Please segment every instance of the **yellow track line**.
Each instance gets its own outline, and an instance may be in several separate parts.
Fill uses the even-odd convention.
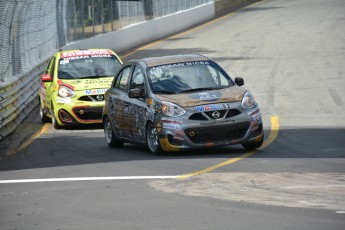
[[[13,156],[17,154],[20,151],[24,149],[31,144],[32,144],[33,141],[37,138],[49,128],[49,124],[44,124],[44,125],[41,129],[31,136],[28,140],[23,143],[17,148],[9,154],[9,155]]]
[[[199,171],[182,175],[181,175],[177,178],[181,179],[184,179],[198,175],[205,173],[207,173],[219,168],[236,162],[240,160],[251,156],[258,152],[256,151],[251,151],[249,152],[241,155],[241,156],[233,158],[215,165],[209,167]],[[262,150],[272,143],[276,138],[278,136],[279,126],[279,120],[277,116],[272,116],[271,119],[271,129],[269,137],[265,140],[263,144],[260,148],[260,150]]]

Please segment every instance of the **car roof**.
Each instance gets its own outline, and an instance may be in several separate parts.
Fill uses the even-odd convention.
[[[85,51],[89,51],[102,50],[108,50],[114,52],[110,49],[106,48],[89,48],[85,49],[75,49],[65,50],[61,50],[59,51],[60,53],[71,52]]]
[[[123,63],[121,59],[113,50],[105,48],[90,48],[88,49],[76,49],[64,50],[60,50],[54,54],[54,56],[60,58],[66,56],[86,55],[99,54],[105,54],[103,53],[97,53],[100,52],[106,51],[106,54],[110,54],[115,55],[122,65]]]
[[[183,55],[174,55],[170,56],[152,57],[146,58],[139,60],[143,62],[148,66],[146,67],[149,67],[162,65],[169,64],[182,62],[201,61],[207,61],[211,60],[204,56],[196,54],[187,54]]]

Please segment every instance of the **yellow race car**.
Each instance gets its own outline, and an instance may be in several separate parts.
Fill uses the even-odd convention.
[[[72,50],[60,51],[54,54],[50,59],[46,70],[41,79],[41,86],[39,91],[40,111],[40,119],[44,123],[52,122],[54,128],[58,129],[64,126],[84,124],[89,124],[102,123],[102,112],[104,104],[104,96],[105,92],[110,86],[117,70],[121,67],[122,63],[121,59],[112,50],[106,49],[89,49],[85,50]]]

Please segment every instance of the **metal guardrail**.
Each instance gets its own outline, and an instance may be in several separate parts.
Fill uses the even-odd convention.
[[[46,62],[43,62],[24,74],[18,76],[18,79],[14,79],[10,81],[5,85],[1,85],[0,88],[0,141],[15,130],[21,123],[38,104],[37,96],[40,85],[40,76],[44,71],[46,67]]]

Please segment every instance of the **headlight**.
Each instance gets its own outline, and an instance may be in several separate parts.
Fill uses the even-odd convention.
[[[169,102],[161,101],[161,109],[163,114],[170,117],[176,117],[184,115],[187,112],[184,109],[177,105]]]
[[[73,97],[76,96],[75,92],[71,89],[68,87],[64,85],[59,85],[58,93],[58,97],[59,96],[63,98],[69,97]]]
[[[243,97],[242,102],[241,104],[243,108],[253,108],[256,104],[256,103],[252,95],[248,92],[246,92]]]

